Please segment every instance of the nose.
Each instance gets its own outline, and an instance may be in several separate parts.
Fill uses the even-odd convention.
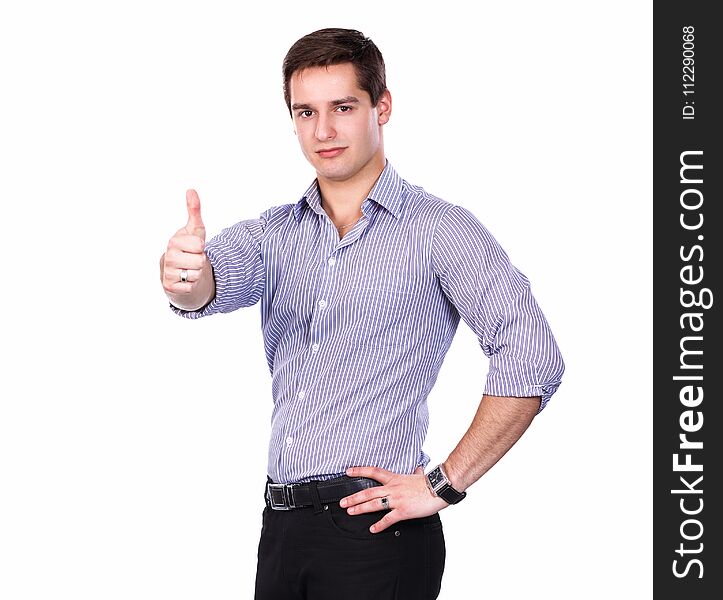
[[[316,138],[320,141],[325,141],[333,139],[336,136],[331,117],[321,114],[320,114],[317,120],[317,124],[315,134]]]

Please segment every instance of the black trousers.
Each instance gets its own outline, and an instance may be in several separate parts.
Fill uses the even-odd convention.
[[[312,507],[281,511],[265,508],[258,554],[255,600],[435,600],[439,595],[446,554],[442,524],[438,514],[423,518],[401,521],[380,533],[372,534],[368,528],[383,516],[385,511],[351,516],[335,501],[316,509]]]

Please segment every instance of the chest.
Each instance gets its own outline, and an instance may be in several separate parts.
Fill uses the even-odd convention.
[[[380,220],[354,229],[340,238],[333,228],[301,227],[289,233],[283,243],[267,249],[264,256],[266,272],[266,287],[267,299],[275,317],[287,323],[294,319],[309,320],[327,318],[350,324],[356,320],[379,321],[380,327],[399,321],[405,313],[420,310],[417,304],[423,296],[422,292],[432,284],[432,274],[429,258],[428,241],[414,234],[414,229],[396,221]]]

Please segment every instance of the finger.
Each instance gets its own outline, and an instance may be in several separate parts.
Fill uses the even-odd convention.
[[[196,191],[192,189],[189,189],[186,194],[186,199],[188,215],[188,220],[186,226],[187,233],[195,235],[205,241],[205,227],[201,217],[200,200]]]
[[[392,509],[391,502],[388,496],[381,496],[362,503],[359,503],[347,509],[347,513],[351,515],[358,514],[377,512],[384,510]],[[383,498],[387,497],[387,504],[383,504]]]
[[[199,254],[186,252],[176,249],[167,250],[164,266],[171,271],[179,269],[191,269],[200,270],[207,265],[207,260],[204,254]]]
[[[171,268],[166,271],[166,276],[169,283],[183,282],[194,283],[200,279],[200,270],[193,269]],[[185,273],[185,282],[184,279],[184,271]]]
[[[365,477],[373,479],[383,484],[388,483],[396,474],[381,468],[365,466],[366,467],[351,467],[346,470],[346,475],[352,477]]]
[[[424,469],[420,466],[419,466],[414,470],[414,474],[424,474]]]
[[[175,294],[190,294],[193,290],[193,284],[189,282],[184,283],[184,282],[177,281],[169,284],[167,281],[164,285],[164,289],[169,292]]]
[[[376,498],[380,498],[386,495],[386,492],[383,486],[377,486],[375,487],[366,489],[341,499],[339,504],[342,508],[355,506],[359,504],[364,503]]]
[[[388,512],[384,517],[370,527],[370,533],[378,533],[386,529],[401,519],[396,517],[396,511],[392,510],[393,511]]]
[[[177,248],[187,252],[190,252],[200,254],[204,252],[205,248],[205,242],[196,235],[186,233],[185,226],[169,240],[168,248]]]
[[[164,272],[163,282],[163,288],[168,292],[176,294],[186,294],[191,293],[194,289],[194,285],[200,277],[199,271],[187,270],[188,276],[184,282],[181,278],[181,269],[171,269]]]

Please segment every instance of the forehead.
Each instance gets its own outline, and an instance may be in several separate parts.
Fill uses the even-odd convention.
[[[292,104],[325,104],[339,98],[354,96],[363,102],[371,102],[368,93],[361,89],[358,84],[355,68],[351,63],[345,63],[324,67],[311,67],[294,73],[290,80],[290,95]]]

